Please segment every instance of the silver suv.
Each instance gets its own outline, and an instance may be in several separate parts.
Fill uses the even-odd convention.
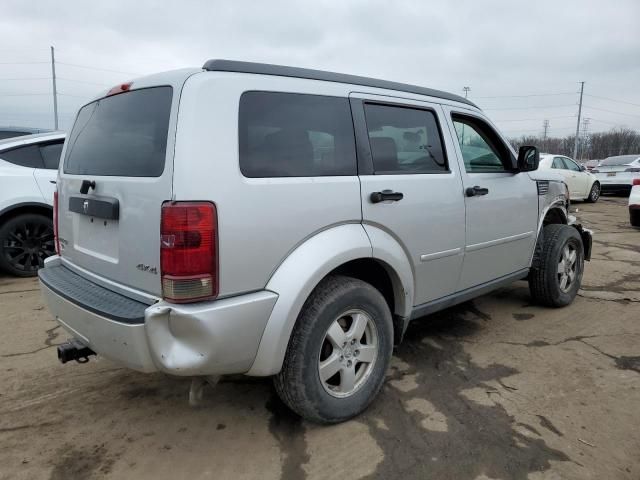
[[[200,69],[180,70],[141,78],[118,86],[81,108],[65,145],[57,185],[55,230],[58,255],[50,258],[39,274],[44,295],[53,314],[74,339],[57,350],[61,361],[84,360],[96,353],[135,370],[201,378],[229,374],[274,376],[276,389],[288,407],[309,420],[325,423],[341,422],[362,412],[380,391],[395,343],[400,342],[409,322],[520,279],[528,279],[533,299],[547,306],[566,306],[575,297],[591,247],[591,234],[568,217],[569,191],[553,172],[536,172],[539,155],[535,147],[521,147],[519,157],[477,106],[456,95],[410,85],[313,70],[212,59]]]

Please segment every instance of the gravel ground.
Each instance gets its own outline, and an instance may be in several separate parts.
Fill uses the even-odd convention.
[[[553,310],[531,305],[526,283],[520,282],[413,324],[403,344],[396,350],[385,387],[370,409],[357,419],[337,426],[321,427],[300,421],[280,404],[268,379],[229,377],[205,393],[204,407],[191,409],[187,402],[188,380],[129,371],[98,357],[87,364],[59,365],[54,347],[67,338],[43,305],[36,280],[0,277],[0,318],[4,327],[0,342],[0,479],[186,478],[243,479],[401,478],[406,479],[639,479],[640,470],[640,232],[629,227],[626,199],[605,196],[595,205],[577,203],[571,207],[586,226],[594,230],[594,258],[586,267],[583,289],[571,307]]]

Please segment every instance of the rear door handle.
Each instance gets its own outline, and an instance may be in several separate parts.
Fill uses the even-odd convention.
[[[484,188],[477,186],[473,186],[475,187],[468,187],[465,191],[466,196],[469,197],[487,195],[489,192],[488,188]]]
[[[372,192],[370,196],[371,203],[379,203],[385,201],[399,201],[403,199],[403,193],[399,192],[394,192],[388,189],[380,192]]]

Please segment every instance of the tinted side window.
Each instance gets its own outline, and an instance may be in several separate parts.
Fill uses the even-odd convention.
[[[239,152],[240,168],[244,176],[254,178],[277,177],[337,176],[357,175],[354,132],[349,103],[346,98],[270,92],[245,92],[240,99],[239,122]]]
[[[365,104],[365,115],[374,167],[375,174],[430,173],[440,173],[449,171],[442,144],[440,132],[435,115],[432,111],[395,106],[372,104]]]
[[[557,169],[564,169],[566,168],[564,163],[561,157],[554,157],[552,168]]]
[[[40,145],[40,150],[44,163],[44,167],[47,169],[52,169],[57,170],[59,165],[62,150],[63,146],[63,143],[54,143],[50,144]]]
[[[0,140],[3,139],[11,138],[26,135],[28,134],[28,132],[14,131],[9,131],[3,130],[5,131],[0,131]]]
[[[456,114],[452,117],[463,158],[466,171],[472,173],[505,172],[513,169],[514,161],[512,154],[490,126],[479,119]]]
[[[42,159],[38,145],[28,145],[1,152],[0,153],[0,158],[10,163],[21,166],[32,168],[44,168],[43,160]]]

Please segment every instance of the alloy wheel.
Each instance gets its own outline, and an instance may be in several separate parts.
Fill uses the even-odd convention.
[[[375,323],[369,314],[361,310],[354,309],[343,313],[331,323],[324,337],[319,357],[318,371],[321,382],[326,392],[335,397],[342,398],[351,396],[364,385],[372,373],[378,354],[379,342]]]
[[[18,271],[29,272],[34,272],[44,266],[44,260],[55,253],[54,238],[54,233],[51,227],[45,223],[29,221],[28,222],[18,223],[8,234],[3,240],[2,248],[4,257],[10,265]]]
[[[560,290],[565,293],[569,291],[573,286],[577,275],[578,257],[576,247],[570,244],[566,244],[562,250],[557,272],[559,285]]]

